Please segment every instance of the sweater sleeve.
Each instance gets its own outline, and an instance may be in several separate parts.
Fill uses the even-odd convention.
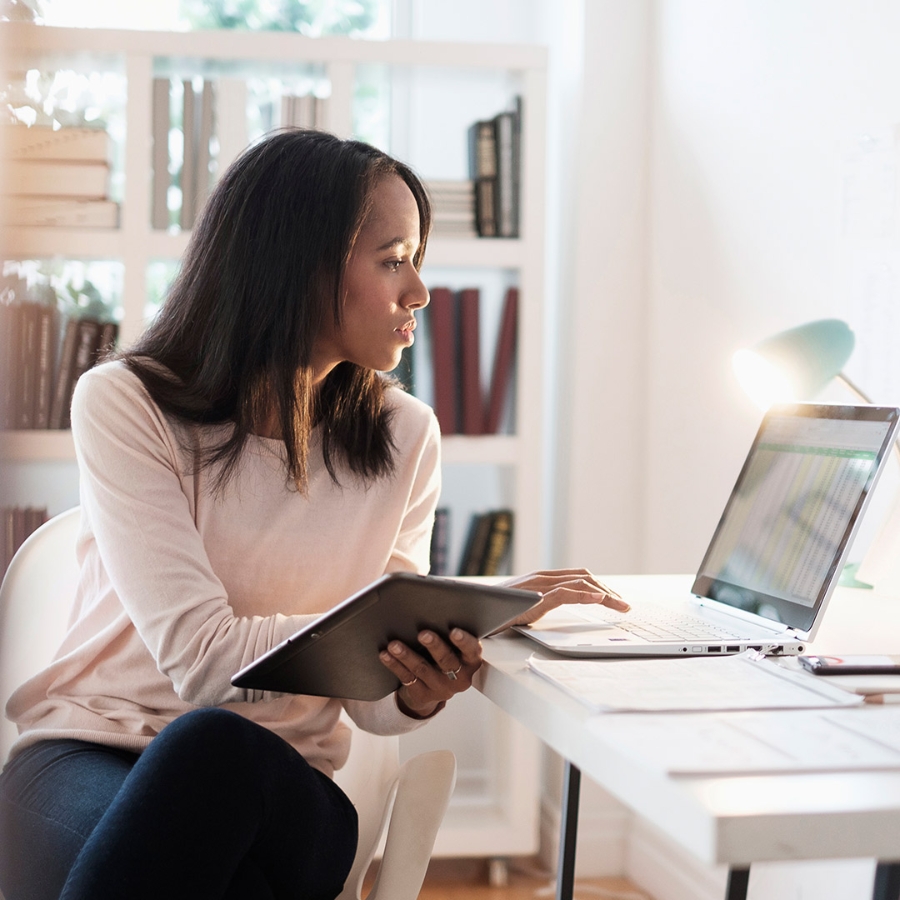
[[[87,373],[78,381],[72,405],[72,427],[79,467],[81,504],[114,591],[161,672],[170,679],[180,699],[198,706],[262,699],[265,694],[231,687],[231,675],[316,617],[283,615],[236,617],[223,586],[213,571],[201,537],[193,521],[180,460],[185,456],[175,433],[134,377],[117,363]]]

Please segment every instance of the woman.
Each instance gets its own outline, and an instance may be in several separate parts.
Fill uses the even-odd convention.
[[[457,628],[448,639],[423,631],[416,649],[394,641],[380,657],[402,686],[384,701],[364,702],[239,690],[229,684],[233,673],[386,571],[427,572],[431,525],[440,487],[438,428],[431,410],[383,378],[413,339],[416,312],[429,302],[420,276],[431,212],[423,185],[407,167],[365,144],[295,130],[276,133],[245,152],[217,184],[194,231],[178,277],[159,316],[133,348],[79,380],[71,415],[81,480],[80,583],[68,634],[52,666],[16,691],[6,709],[22,733],[0,780],[0,886],[8,899],[137,897],[332,898],[340,891],[356,850],[355,811],[330,777],[348,756],[349,735],[339,718],[342,708],[365,730],[394,735],[418,727],[470,683],[481,662],[480,642]],[[626,605],[584,572],[550,572],[519,579],[516,584],[546,593],[527,620],[566,600]]]

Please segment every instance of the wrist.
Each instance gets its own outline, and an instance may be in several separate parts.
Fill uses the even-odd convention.
[[[395,693],[395,701],[397,706],[401,713],[408,717],[419,720],[426,720],[434,716],[444,708],[446,701],[441,701],[422,709],[414,709],[407,704],[402,697],[399,688]]]

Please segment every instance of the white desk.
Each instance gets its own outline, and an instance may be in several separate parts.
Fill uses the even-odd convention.
[[[527,669],[526,660],[539,647],[521,636],[503,635],[484,641],[485,663],[475,679],[478,689],[568,761],[566,799],[571,806],[564,818],[559,897],[570,896],[574,848],[574,818],[581,770],[708,865],[725,863],[733,870],[726,897],[736,900],[746,895],[746,875],[752,862],[762,861],[863,857],[889,861],[900,860],[900,771],[725,777],[670,778],[623,754],[603,740],[602,730],[583,727],[595,713]],[[813,647],[820,652],[896,652],[900,646],[900,600],[878,599],[869,591],[838,589]],[[691,579],[680,576],[609,577],[608,582],[628,598],[680,584],[689,589]],[[895,866],[880,866],[876,900],[897,900],[898,890],[893,881],[900,873]]]

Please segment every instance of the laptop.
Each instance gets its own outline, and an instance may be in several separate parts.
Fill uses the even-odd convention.
[[[900,413],[897,407],[800,403],[774,406],[765,415],[697,573],[689,595],[634,602],[629,613],[620,613],[598,605],[567,605],[545,615],[532,626],[516,626],[516,630],[555,653],[579,657],[657,657],[737,654],[752,649],[770,655],[798,655],[815,635],[844,566],[850,546],[896,437]]]

